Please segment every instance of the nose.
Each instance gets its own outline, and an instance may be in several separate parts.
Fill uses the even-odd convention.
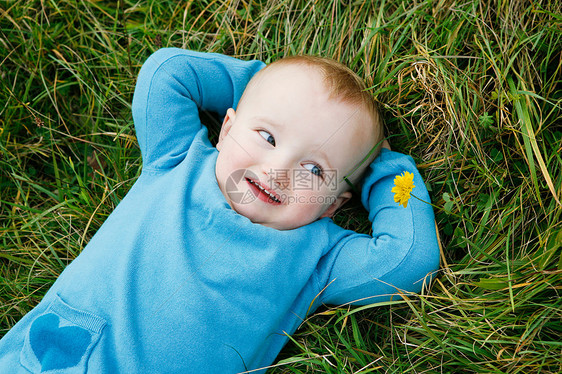
[[[293,171],[294,166],[292,165],[292,161],[281,157],[272,157],[272,159],[267,162],[263,164],[263,172],[268,182],[271,186],[279,188],[283,190],[289,188],[291,179],[291,174]]]
[[[277,169],[272,169],[267,172],[267,176],[268,180],[266,181],[272,186],[284,190],[288,189],[290,185],[290,174],[291,170],[287,169],[279,169],[275,168]]]

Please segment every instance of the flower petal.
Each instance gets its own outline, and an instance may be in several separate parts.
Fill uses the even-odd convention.
[[[413,184],[413,180],[414,174],[404,171],[401,175],[397,175],[394,180],[395,187],[392,188],[391,191],[394,195],[394,201],[406,208],[409,200],[411,196],[410,194],[415,185]]]

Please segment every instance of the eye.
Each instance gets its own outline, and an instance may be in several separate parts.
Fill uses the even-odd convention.
[[[274,146],[275,146],[275,140],[273,136],[269,133],[268,132],[263,130],[259,130],[258,133],[269,143]]]
[[[317,176],[322,177],[323,173],[323,171],[321,167],[315,164],[311,163],[306,163],[308,164],[304,164],[303,167],[310,171],[313,174]]]

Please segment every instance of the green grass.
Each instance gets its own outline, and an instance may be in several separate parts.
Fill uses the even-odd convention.
[[[77,255],[139,176],[141,164],[130,108],[136,76],[143,61],[159,47],[172,46],[225,53],[246,59],[257,58],[268,62],[288,54],[307,53],[337,58],[364,77],[382,108],[393,149],[413,155],[431,191],[442,247],[442,269],[430,289],[423,294],[398,303],[365,307],[324,309],[304,322],[280,356],[274,372],[379,373],[465,372],[470,373],[561,373],[562,336],[562,209],[558,200],[562,199],[562,15],[559,1],[539,1],[354,1],[350,7],[341,1],[186,1],[0,1],[0,337],[37,303],[67,264]],[[337,216],[337,223],[366,233],[370,229],[365,214],[355,201]]]

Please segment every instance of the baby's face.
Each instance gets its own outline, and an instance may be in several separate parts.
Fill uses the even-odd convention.
[[[237,111],[229,109],[225,118],[217,146],[219,153],[216,165],[216,177],[221,190],[232,209],[248,218],[253,222],[281,230],[293,229],[310,223],[320,218],[330,216],[346,201],[351,197],[347,183],[343,180],[370,151],[374,141],[368,115],[355,106],[330,99],[319,73],[307,67],[293,65],[277,66],[259,77],[257,83],[246,94]]]

